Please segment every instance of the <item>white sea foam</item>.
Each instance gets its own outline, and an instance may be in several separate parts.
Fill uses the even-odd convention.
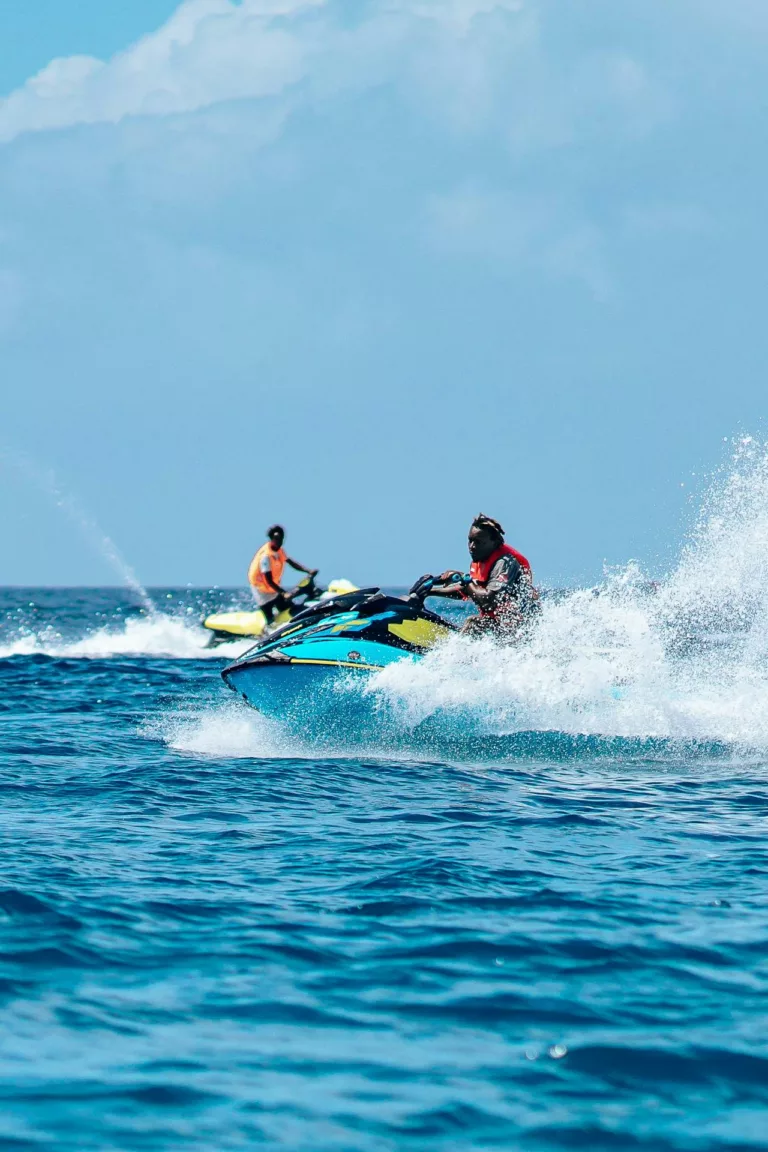
[[[214,758],[290,758],[306,754],[306,750],[298,739],[288,737],[281,725],[241,706],[234,700],[206,709],[163,718],[159,725],[147,729],[145,734],[162,739],[168,746],[178,751]]]
[[[205,647],[209,637],[199,624],[183,618],[156,612],[150,616],[130,617],[122,625],[99,628],[78,639],[65,639],[51,627],[18,635],[0,646],[0,658],[12,656],[41,654],[54,657],[107,659],[122,656],[143,656],[179,659],[234,658],[251,645],[252,641],[236,641],[212,649]]]

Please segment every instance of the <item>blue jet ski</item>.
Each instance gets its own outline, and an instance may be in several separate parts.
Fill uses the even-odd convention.
[[[372,675],[395,661],[419,657],[456,631],[456,626],[426,609],[424,603],[434,584],[433,576],[421,577],[405,598],[392,597],[375,588],[357,590],[310,606],[261,641],[221,672],[226,684],[261,714],[302,726],[319,719],[332,724],[334,718],[346,722],[362,718],[359,708]]]

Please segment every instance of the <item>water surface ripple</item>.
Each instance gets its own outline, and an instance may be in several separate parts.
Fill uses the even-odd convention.
[[[313,752],[281,738],[226,697],[216,659],[119,650],[85,657],[65,654],[88,614],[133,611],[117,594],[46,602],[58,636],[0,660],[0,783],[3,847],[0,881],[0,1149],[221,1149],[253,1147],[360,1152],[504,1149],[756,1150],[768,1147],[768,882],[766,760],[728,746],[555,737],[501,738],[462,757]],[[19,605],[6,599],[5,635],[18,629]]]

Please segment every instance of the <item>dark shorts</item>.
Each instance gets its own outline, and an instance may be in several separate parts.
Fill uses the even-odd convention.
[[[270,600],[260,605],[261,610],[264,614],[268,623],[272,622],[275,616],[290,607],[291,602],[284,594],[280,593]]]

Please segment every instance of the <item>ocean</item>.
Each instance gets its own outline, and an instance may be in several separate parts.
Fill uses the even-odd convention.
[[[199,620],[207,610],[236,603],[241,594],[221,590],[5,589],[0,594],[0,787],[2,794],[2,874],[0,884],[0,1149],[277,1149],[362,1152],[503,1149],[740,1152],[768,1148],[768,468],[750,454],[717,484],[669,575],[654,585],[633,564],[594,587],[549,596],[534,636],[518,650],[458,639],[417,663],[388,668],[370,687],[398,722],[396,738],[353,729],[346,740],[266,722],[228,692],[218,673],[234,651],[207,651]]]

